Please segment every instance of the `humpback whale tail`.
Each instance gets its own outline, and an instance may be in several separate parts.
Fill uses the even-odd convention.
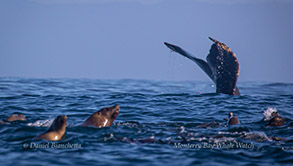
[[[207,57],[206,58],[207,62],[201,59],[197,58],[193,56],[189,53],[181,48],[175,45],[165,42],[164,44],[173,51],[178,53],[187,58],[193,61],[200,66],[200,67],[212,80],[216,85],[217,89],[216,92],[218,93],[222,93],[232,95],[240,95],[239,89],[236,86],[239,73],[239,64],[237,59],[235,55],[228,46],[210,37],[209,38],[210,40],[214,42],[209,51],[209,53]]]

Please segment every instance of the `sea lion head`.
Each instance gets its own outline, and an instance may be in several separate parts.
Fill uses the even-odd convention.
[[[233,113],[231,112],[229,112],[229,116],[228,114],[229,118],[231,118],[233,117]]]
[[[281,115],[277,112],[272,112],[271,114],[271,118],[268,123],[267,126],[283,126],[286,122],[284,118],[280,116]]]
[[[280,116],[278,112],[274,112],[270,115],[273,117]]]
[[[48,130],[49,131],[65,131],[66,127],[67,120],[67,116],[65,115],[59,115],[61,116],[57,116],[53,122]]]
[[[112,126],[112,124],[116,118],[118,116],[120,107],[116,103],[116,105],[111,107],[107,107],[103,108],[96,112],[91,115],[82,125],[83,126],[88,126],[103,127],[107,127]]]
[[[53,122],[48,130],[44,133],[36,137],[35,139],[42,139],[52,141],[57,141],[63,138],[65,134],[66,130],[67,116],[65,115],[60,115],[62,116],[57,116]]]
[[[26,121],[26,119],[24,115],[20,113],[16,115],[14,114],[7,118],[6,121],[12,122],[13,121],[19,121],[17,120],[22,121]]]
[[[228,125],[233,125],[240,124],[240,121],[239,121],[237,116],[233,116],[233,113],[231,112],[229,112],[229,116]]]

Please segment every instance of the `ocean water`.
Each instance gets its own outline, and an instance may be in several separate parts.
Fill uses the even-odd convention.
[[[293,84],[279,83],[251,82],[237,83],[242,96],[232,96],[221,94],[216,94],[214,85],[210,82],[204,82],[184,81],[180,82],[135,80],[102,80],[80,79],[34,79],[12,78],[0,78],[0,120],[5,119],[13,113],[23,113],[28,120],[24,122],[14,122],[9,125],[0,124],[0,165],[131,165],[230,165],[234,163],[238,165],[293,165]],[[84,127],[78,126],[92,113],[104,107],[113,106],[115,103],[120,105],[120,113],[116,119],[113,126],[104,128]],[[68,117],[66,136],[63,140],[55,142],[32,139],[36,136],[46,131],[47,127],[57,115],[64,115]],[[281,127],[267,127],[263,114],[266,109],[276,109],[280,115],[286,118],[286,124]],[[239,117],[241,124],[229,127],[224,120],[230,111]],[[212,126],[200,127],[204,123],[214,122]],[[274,141],[272,137],[283,138],[279,141]]]

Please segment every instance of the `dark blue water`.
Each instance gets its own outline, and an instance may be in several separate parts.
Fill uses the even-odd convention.
[[[209,82],[177,82],[133,80],[98,80],[76,79],[32,79],[0,78],[0,119],[4,119],[14,113],[22,113],[27,117],[27,122],[14,122],[9,125],[0,125],[0,165],[111,165],[225,165],[233,163],[240,165],[272,165],[272,163],[279,165],[293,165],[293,114],[293,84],[277,83],[263,83],[251,82],[238,84],[242,96],[232,96],[214,93],[216,88]],[[66,138],[56,143],[44,141],[36,141],[32,139],[47,129],[41,125],[28,126],[28,123],[34,123],[39,120],[43,121],[52,119],[61,114],[68,115],[68,121]],[[83,127],[77,126],[82,122],[92,113],[104,107],[113,105],[120,104],[120,113],[113,126],[104,128]],[[286,120],[286,124],[281,127],[266,127],[266,122],[263,121],[263,112],[269,108],[275,108]],[[233,127],[226,126],[223,119],[228,116],[228,112],[232,112],[239,117],[241,125]],[[204,128],[199,127],[202,123],[216,121],[214,126]],[[276,141],[271,138],[275,136],[286,140]],[[43,147],[23,148],[32,145],[43,145]]]

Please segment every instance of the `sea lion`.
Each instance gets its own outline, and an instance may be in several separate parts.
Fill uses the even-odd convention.
[[[229,125],[233,125],[240,124],[240,122],[237,116],[233,116],[233,113],[231,112],[229,112],[229,118],[227,124]]]
[[[10,123],[2,121],[0,121],[0,124],[7,125],[11,124]]]
[[[215,128],[221,126],[221,123],[220,123],[213,121],[211,122],[206,122],[201,124],[195,127],[198,128]]]
[[[91,115],[86,121],[81,124],[81,126],[92,126],[101,128],[102,127],[107,127],[111,126],[114,121],[118,115],[119,113],[119,109],[120,109],[119,105],[114,105],[116,106],[108,107],[103,108],[96,112]]]
[[[0,121],[0,125],[1,124],[7,125],[12,124],[8,122],[19,121],[26,121],[26,119],[24,115],[20,113],[16,115],[14,114],[2,121]]]
[[[277,137],[270,137],[272,140],[277,141],[287,141],[289,139]]]
[[[284,118],[280,116],[278,112],[273,112],[271,115],[272,118],[270,119],[267,125],[268,126],[283,126],[286,122]]]
[[[67,116],[65,115],[61,115],[63,116],[57,116],[48,130],[44,133],[36,137],[35,139],[44,139],[50,141],[57,141],[61,139],[64,135],[66,131]]]
[[[26,121],[26,119],[24,115],[20,113],[16,115],[14,114],[7,118],[6,121],[12,122],[13,121]]]
[[[201,68],[212,80],[216,85],[216,92],[219,93],[227,94],[232,95],[240,95],[239,89],[236,86],[239,73],[239,69],[240,69],[238,61],[235,54],[232,52],[230,48],[223,43],[220,42],[210,37],[209,38],[210,40],[214,42],[207,57],[206,58],[207,62],[201,59],[195,57],[190,54],[186,51],[179,47],[175,45],[170,44],[166,42],[164,44],[173,51],[176,52],[193,61],[201,67]]]

